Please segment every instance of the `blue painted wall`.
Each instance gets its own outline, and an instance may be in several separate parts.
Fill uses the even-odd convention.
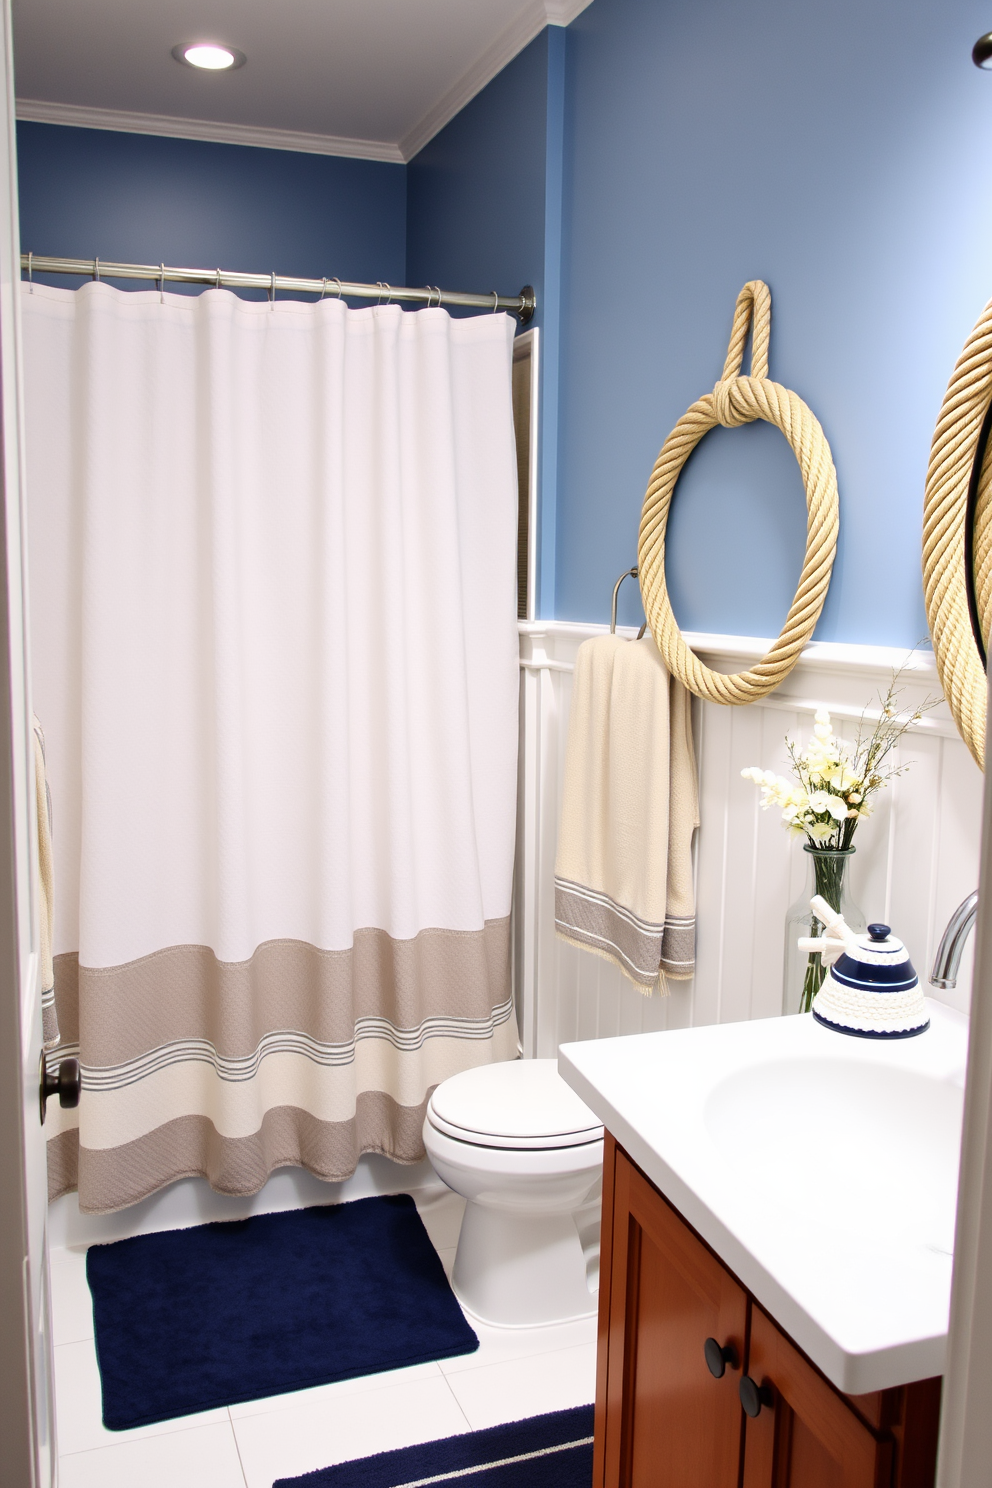
[[[546,28],[410,162],[408,169],[407,282],[473,290],[495,288],[513,294],[527,282],[535,287],[538,309],[533,322],[541,331],[540,453],[542,498],[538,561],[538,600],[549,613],[554,602],[556,542],[555,533],[558,444],[558,387],[562,182],[566,33],[562,27]]]
[[[396,164],[26,122],[17,125],[21,241],[23,249],[45,254],[212,267],[370,281],[405,282],[406,166]],[[49,281],[66,286],[78,282],[62,277]]]
[[[910,646],[926,634],[920,579],[921,509],[930,438],[945,386],[960,347],[992,289],[992,77],[973,68],[969,50],[990,23],[988,5],[975,0],[748,0],[596,0],[570,27],[556,612],[559,617],[604,620],[615,576],[634,561],[641,496],[657,449],[680,415],[720,374],[736,293],[748,278],[763,277],[773,291],[771,377],[794,388],[815,410],[833,447],[841,491],[842,533],[833,583],[817,634],[821,639]],[[790,451],[774,429],[754,426],[707,436],[677,489],[670,529],[668,572],[676,613],[685,628],[759,635],[778,632],[801,566],[805,524],[801,483]],[[625,619],[640,613],[630,597]]]
[[[772,374],[810,402],[832,443],[841,488],[842,534],[833,584],[817,634],[824,639],[912,645],[926,633],[919,573],[922,493],[931,431],[954,359],[992,288],[992,191],[984,190],[992,135],[992,78],[971,66],[970,47],[989,22],[981,0],[748,0],[596,0],[567,30],[547,29],[406,167],[35,124],[18,125],[23,245],[36,251],[174,261],[513,291],[527,280],[538,289],[543,346],[541,614],[605,620],[614,578],[634,561],[641,497],[657,449],[682,411],[719,376],[736,293],[746,278],[765,277],[773,292]],[[806,512],[793,456],[775,430],[753,426],[710,434],[679,482],[670,525],[669,577],[677,614],[686,628],[764,635],[777,631],[791,599],[803,552]],[[637,619],[636,597],[626,585],[621,618]]]
[[[498,288],[515,293],[526,281],[534,284],[543,309],[544,225],[545,212],[548,33],[546,29],[412,159],[408,166],[407,263],[411,284],[436,283],[452,289]]]

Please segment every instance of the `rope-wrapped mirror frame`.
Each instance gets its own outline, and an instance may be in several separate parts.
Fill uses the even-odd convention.
[[[980,768],[984,769],[987,688],[983,653],[992,627],[992,461],[988,450],[987,424],[992,393],[992,301],[988,302],[954,366],[934,433],[926,484],[923,543],[923,575],[926,610],[940,684],[958,730]]]
[[[836,474],[828,442],[816,417],[795,393],[767,378],[772,296],[766,284],[756,280],[746,284],[738,296],[730,342],[721,380],[680,418],[659,453],[645,494],[639,534],[638,570],[645,616],[668,670],[696,695],[719,704],[742,705],[759,700],[779,685],[794,667],[818,620],[826,594],[835,555],[839,523]],[[729,675],[710,670],[686,645],[672,610],[665,577],[665,534],[674,487],[687,459],[704,435],[716,426],[735,427],[760,419],[777,426],[787,438],[799,464],[806,493],[808,515],[806,552],[799,586],[780,636],[765,657],[747,671]],[[753,320],[751,376],[740,376],[747,334]]]

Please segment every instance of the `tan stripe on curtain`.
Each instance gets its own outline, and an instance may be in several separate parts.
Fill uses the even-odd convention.
[[[84,1212],[106,1212],[136,1202],[178,1177],[203,1176],[221,1193],[255,1193],[277,1166],[298,1165],[331,1182],[351,1175],[361,1152],[375,1152],[407,1164],[423,1159],[422,1127],[428,1098],[438,1082],[466,1066],[466,1040],[476,1048],[475,1063],[517,1057],[518,1041],[510,994],[509,919],[504,917],[478,932],[426,931],[410,942],[395,942],[380,931],[360,931],[350,952],[326,952],[300,942],[271,942],[244,963],[222,963],[205,946],[174,947],[118,968],[80,968],[76,954],[56,957],[56,996],[65,1052],[80,1051],[84,1091],[78,1114],[53,1108],[48,1120],[50,1198],[78,1187]]]

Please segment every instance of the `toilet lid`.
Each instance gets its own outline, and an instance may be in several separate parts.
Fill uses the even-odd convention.
[[[428,1107],[428,1119],[435,1128],[461,1140],[480,1145],[519,1148],[549,1148],[578,1145],[598,1141],[604,1131],[596,1116],[559,1076],[554,1058],[496,1063],[469,1070],[448,1079],[436,1088]]]

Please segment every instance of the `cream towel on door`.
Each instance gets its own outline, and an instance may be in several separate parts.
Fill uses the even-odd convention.
[[[36,795],[36,863],[39,900],[39,974],[41,987],[43,1026],[43,1044],[46,1051],[56,1048],[60,1040],[55,1000],[53,958],[53,915],[54,903],[51,800],[47,777],[44,734],[39,720],[34,716],[33,728]]]
[[[651,635],[636,642],[608,634],[583,643],[576,657],[555,878],[556,930],[561,937],[613,960],[645,994],[659,982],[664,992],[666,978],[687,979],[693,975],[695,960],[695,920],[691,849],[693,832],[699,823],[697,782],[688,693],[676,679],[670,678]]]

